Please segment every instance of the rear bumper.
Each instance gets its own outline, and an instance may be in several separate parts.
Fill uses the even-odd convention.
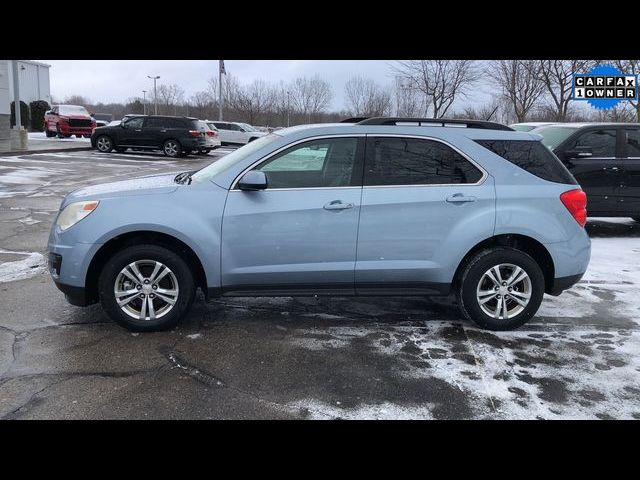
[[[564,277],[559,277],[554,279],[553,284],[550,290],[546,292],[551,295],[556,296],[560,295],[563,291],[568,289],[580,281],[584,274],[582,273],[580,274],[572,275]]]

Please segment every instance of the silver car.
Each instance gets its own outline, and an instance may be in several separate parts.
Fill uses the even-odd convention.
[[[86,187],[72,192],[63,200],[48,242],[51,276],[74,306],[99,302],[114,321],[135,332],[170,328],[188,313],[199,287],[208,299],[221,295],[262,296],[331,295],[455,295],[461,315],[486,329],[503,330],[521,326],[537,312],[545,293],[556,295],[575,284],[585,272],[590,258],[590,241],[586,231],[586,196],[567,169],[540,141],[540,135],[514,131],[504,125],[481,121],[373,118],[354,124],[307,125],[285,129],[259,138],[198,171],[156,175]]]

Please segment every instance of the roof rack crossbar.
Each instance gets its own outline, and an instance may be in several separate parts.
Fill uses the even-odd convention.
[[[439,126],[458,125],[463,125],[469,128],[496,130],[502,130],[513,131],[513,129],[505,125],[494,122],[480,120],[452,119],[440,118],[436,119],[430,118],[381,117],[380,117],[373,117],[361,121],[356,124],[361,125],[396,125],[400,123],[416,123],[420,126],[439,125]]]

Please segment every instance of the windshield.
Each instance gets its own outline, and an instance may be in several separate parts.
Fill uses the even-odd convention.
[[[211,180],[215,176],[231,167],[249,156],[266,145],[276,140],[278,136],[273,134],[267,136],[261,137],[253,141],[212,163],[206,167],[193,174],[191,178],[193,183],[200,183]]]
[[[65,105],[60,105],[59,108],[59,113],[62,115],[74,115],[89,116],[88,112],[85,108],[81,106]]]
[[[250,125],[245,123],[244,123],[239,123],[245,130],[246,131],[254,132],[259,131]]]
[[[531,133],[535,133],[543,136],[542,143],[552,150],[558,146],[573,133],[576,131],[575,127],[562,126],[546,126],[537,128],[531,131]]]

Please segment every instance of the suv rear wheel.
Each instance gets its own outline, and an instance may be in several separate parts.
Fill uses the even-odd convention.
[[[178,157],[182,155],[182,148],[180,144],[177,140],[170,139],[164,142],[163,147],[163,153],[167,156],[173,158]]]
[[[195,284],[189,267],[182,257],[163,247],[155,245],[138,245],[128,247],[117,253],[105,264],[99,278],[99,290],[100,300],[106,312],[118,324],[132,331],[154,331],[165,330],[175,326],[182,316],[186,314],[191,307],[195,294]]]
[[[535,260],[527,254],[519,250],[505,247],[483,250],[470,259],[463,267],[456,292],[459,309],[465,318],[473,321],[481,327],[492,330],[509,330],[520,326],[527,322],[537,311],[544,295],[545,283],[543,272]]]

